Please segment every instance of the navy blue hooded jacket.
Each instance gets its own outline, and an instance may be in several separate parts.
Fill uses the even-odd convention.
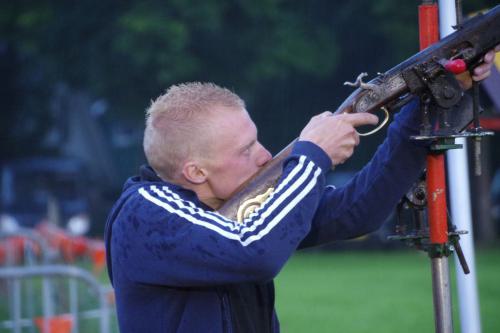
[[[274,293],[273,280],[296,249],[359,236],[375,230],[381,225],[400,198],[417,178],[424,165],[426,149],[409,141],[408,136],[417,133],[418,123],[414,103],[400,112],[388,130],[388,136],[369,163],[345,186],[338,188],[326,185],[325,176],[332,166],[329,158],[318,146],[309,142],[297,142],[285,163],[282,176],[276,188],[263,205],[240,224],[222,217],[200,201],[194,192],[159,179],[149,167],[142,169],[141,175],[127,180],[121,196],[113,208],[108,219],[105,236],[110,277],[115,289],[118,318],[121,332],[215,332],[280,332],[274,309]]]

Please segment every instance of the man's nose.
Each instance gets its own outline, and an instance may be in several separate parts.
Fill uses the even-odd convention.
[[[272,159],[272,156],[270,152],[259,143],[259,151],[257,159],[257,164],[260,168],[261,167],[267,163],[268,161]]]

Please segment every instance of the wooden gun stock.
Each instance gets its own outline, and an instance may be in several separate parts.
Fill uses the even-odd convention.
[[[281,151],[260,170],[248,180],[238,188],[228,201],[225,202],[218,210],[219,213],[233,220],[242,220],[237,216],[242,214],[245,215],[239,208],[244,209],[245,203],[248,202],[251,204],[251,200],[264,193],[270,188],[274,188],[282,173],[283,164],[285,160],[290,154],[295,140]]]
[[[457,31],[413,56],[367,83],[362,82],[360,76],[356,83],[357,88],[340,106],[334,113],[369,112],[374,112],[383,106],[392,111],[400,106],[403,95],[418,96],[424,93],[430,93],[437,104],[446,102],[438,96],[439,87],[443,81],[437,80],[447,74],[442,62],[453,59],[462,59],[470,69],[479,63],[484,54],[500,43],[500,5],[483,14],[476,16],[462,24]],[[241,220],[258,206],[259,200],[265,200],[265,195],[253,203],[254,199],[267,192],[276,185],[282,172],[283,163],[290,154],[295,140],[279,153],[257,173],[236,190],[234,195],[217,210],[220,214],[235,220]]]

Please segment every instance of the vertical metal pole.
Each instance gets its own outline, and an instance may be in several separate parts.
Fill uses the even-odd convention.
[[[435,322],[435,329],[436,333],[453,333],[452,309],[449,276],[448,260],[446,249],[448,241],[447,229],[447,222],[446,187],[444,171],[445,162],[444,159],[444,153],[441,152],[435,155],[429,154],[427,160],[427,184],[428,206],[428,217],[430,233],[431,248],[429,254],[431,259],[434,310]]]
[[[33,286],[33,282],[30,278],[30,280],[25,281],[27,300],[26,305],[26,311],[28,315],[28,318],[33,318],[35,313],[34,308],[34,304],[33,300],[35,299],[35,295]],[[32,239],[26,238],[30,240],[25,243],[25,254],[24,252],[25,264],[27,266],[32,266],[36,264],[36,260],[34,252],[34,248],[35,244]],[[35,328],[32,324],[29,329],[31,333],[35,333]]]
[[[435,331],[438,333],[453,332],[452,307],[451,301],[449,272],[448,261],[448,257],[444,256],[442,257],[431,258],[432,273],[433,295],[435,318]]]
[[[427,158],[427,190],[428,214],[431,248],[429,254],[431,258],[432,281],[433,287],[433,297],[435,321],[435,329],[436,333],[453,333],[453,327],[449,281],[449,277],[448,260],[446,250],[448,239],[445,170],[444,152],[440,151],[433,154],[429,154]],[[437,4],[425,1],[419,7],[419,15],[420,49],[424,49],[439,40],[438,19],[438,9]]]
[[[458,230],[467,230],[468,234],[462,235],[460,241],[463,253],[466,258],[471,274],[465,275],[460,266],[457,257],[455,261],[461,331],[465,333],[481,333],[481,327],[475,261],[470,194],[467,152],[467,141],[461,137],[456,143],[463,145],[463,149],[451,150],[447,152],[447,165],[449,181],[451,215],[454,223]],[[453,27],[458,23],[456,13],[462,11],[456,8],[455,0],[439,0],[440,28],[441,37],[445,37],[454,31]]]
[[[43,322],[44,332],[49,332],[49,323],[54,314],[52,299],[52,282],[49,277],[42,277],[42,304]]]
[[[70,311],[73,320],[72,333],[77,333],[79,330],[78,306],[78,290],[77,281],[73,278],[69,278],[68,284],[69,286],[69,303]]]
[[[109,333],[110,326],[109,317],[109,309],[108,305],[107,294],[105,290],[101,287],[99,291],[100,313],[100,325],[101,333]]]
[[[436,245],[443,246],[447,244],[448,240],[447,209],[446,195],[445,166],[445,160],[443,151],[435,154],[430,153],[427,157],[427,194],[429,227],[431,244]]]
[[[21,331],[21,283],[20,279],[16,278],[14,278],[12,282],[13,284],[13,325],[13,332],[20,333]]]

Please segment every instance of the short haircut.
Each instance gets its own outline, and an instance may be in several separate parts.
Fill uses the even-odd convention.
[[[223,107],[231,109],[245,109],[245,103],[239,96],[227,89],[212,83],[189,82],[171,86],[166,92],[155,100],[146,111],[146,126],[144,135],[143,146],[146,158],[151,167],[162,176],[174,181],[180,174],[182,164],[187,158],[197,155],[206,153],[209,148],[206,144],[210,129],[209,117],[211,112],[217,107]]]

